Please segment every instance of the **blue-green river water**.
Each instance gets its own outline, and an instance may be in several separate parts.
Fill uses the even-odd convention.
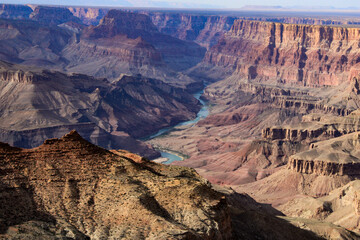
[[[165,134],[169,133],[174,130],[175,127],[189,125],[194,125],[199,121],[207,117],[209,113],[209,107],[207,103],[200,99],[200,98],[204,91],[203,90],[198,92],[193,95],[195,98],[199,100],[202,105],[202,107],[198,113],[197,112],[197,116],[195,119],[183,122],[180,123],[172,127],[165,128],[160,130],[156,133],[146,138],[146,140],[155,139],[153,138],[159,137]],[[161,157],[166,158],[169,160],[165,162],[163,163],[165,164],[169,164],[175,161],[179,161],[183,159],[182,158],[169,152],[161,151],[160,150],[161,156]]]

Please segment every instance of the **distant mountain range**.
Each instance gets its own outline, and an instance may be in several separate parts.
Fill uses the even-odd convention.
[[[167,1],[147,0],[105,0],[100,2],[95,0],[79,0],[75,2],[74,1],[66,0],[62,1],[58,0],[53,1],[45,0],[30,1],[26,0],[16,0],[16,2],[13,0],[5,0],[1,3],[10,4],[25,4],[50,5],[75,6],[86,6],[117,7],[151,8],[179,8],[208,9],[233,9],[249,11],[316,11],[325,12],[360,11],[360,8],[352,6],[340,8],[332,6],[326,6],[316,5],[312,6],[298,5],[289,6],[273,5],[275,6],[267,5],[247,5],[240,7],[239,3],[234,4],[230,7],[225,5],[221,5],[205,3],[193,2],[181,2],[181,0],[168,2]]]
[[[174,1],[174,2],[159,1],[139,0],[116,0],[118,1],[110,0],[99,1],[93,0],[80,0],[75,2],[70,0],[58,1],[51,1],[51,3],[47,0],[39,0],[30,3],[42,5],[63,5],[67,6],[71,5],[82,6],[94,6],[125,7],[139,7],[162,8],[219,8],[222,6],[210,4],[192,3],[186,3]],[[12,0],[7,0],[2,3],[17,4],[29,4],[29,1],[25,0],[19,0],[15,2]]]
[[[243,7],[239,10],[256,11],[311,11],[332,12],[353,11],[359,11],[360,9],[359,7],[354,7],[338,8],[331,6],[273,6],[253,5],[247,5]]]

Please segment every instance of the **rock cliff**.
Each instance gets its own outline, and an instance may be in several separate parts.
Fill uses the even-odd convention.
[[[216,44],[221,37],[228,31],[230,30],[233,23],[236,18],[227,16],[213,16],[197,14],[176,13],[152,12],[153,11],[148,12],[144,11],[144,13],[149,15],[152,20],[154,24],[159,30],[161,32],[183,40],[195,42],[208,49],[212,46]]]
[[[27,19],[33,11],[29,6],[21,5],[4,4],[0,4],[0,14],[1,18],[18,19]]]
[[[202,82],[195,80],[180,72],[194,66],[202,60],[206,50],[196,43],[185,41],[160,33],[149,17],[143,14],[126,12],[118,10],[109,11],[98,26],[86,26],[66,8],[44,7],[36,6],[28,19],[22,20],[4,19],[0,20],[0,39],[1,47],[0,51],[1,59],[6,61],[64,71],[81,73],[98,77],[105,77],[111,80],[117,80],[124,74],[134,75],[139,74],[149,77],[163,80],[184,88],[188,86],[194,92],[202,87]]]
[[[106,14],[108,11],[108,9],[98,8],[90,7],[92,8],[86,7],[68,7],[69,11],[76,17],[80,19],[84,24],[89,25],[97,25],[100,21]]]
[[[81,23],[81,20],[73,15],[69,10],[68,8],[62,7],[53,7],[37,6],[29,16],[29,18],[35,21],[44,22],[44,23],[58,25],[66,22],[70,22]]]
[[[143,14],[133,13],[117,10],[110,10],[97,26],[89,26],[83,30],[79,39],[66,46],[62,52],[64,57],[71,62],[67,67],[68,71],[85,73],[89,71],[89,66],[91,66],[91,74],[95,76],[104,77],[111,79],[117,79],[123,73],[135,75],[139,73],[149,77],[161,79],[165,81],[180,85],[186,85],[196,82],[185,75],[176,72],[187,69],[195,65],[201,61],[205,53],[205,49],[197,44],[185,41],[160,33],[149,17]]]
[[[232,69],[233,72],[249,79],[255,79],[285,83],[290,83],[305,86],[314,86],[337,85],[350,79],[350,71],[352,67],[359,63],[359,42],[360,30],[356,28],[334,27],[288,24],[243,20],[236,20],[230,31],[207,53],[204,62],[205,63]]]
[[[346,175],[355,177],[359,177],[359,172],[360,168],[358,151],[357,150],[359,143],[359,132],[354,132],[356,133],[347,134],[343,136],[324,141],[317,142],[311,145],[310,150],[298,153],[290,157],[288,164],[289,168],[297,172],[310,174],[323,175]]]
[[[28,20],[20,20],[0,19],[0,46],[1,44],[0,52],[1,60],[16,63],[22,63],[28,65],[33,65],[51,68],[62,69],[66,61],[61,56],[61,51],[70,41],[73,33],[56,26],[50,26],[46,24]]]

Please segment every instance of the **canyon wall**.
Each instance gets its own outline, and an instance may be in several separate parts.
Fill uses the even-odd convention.
[[[359,141],[360,137],[359,132],[347,134],[337,138],[333,138],[329,140],[317,142],[311,145],[309,150],[295,154],[289,158],[288,168],[296,172],[310,174],[331,176],[334,175],[343,176],[345,175],[359,178],[360,162],[360,156],[357,150],[360,143]]]
[[[205,56],[204,63],[214,66],[218,66],[230,69],[236,74],[249,79],[256,79],[276,82],[296,84],[306,86],[313,86],[336,85],[349,80],[352,68],[358,68],[360,60],[359,56],[360,50],[359,46],[360,42],[360,29],[354,28],[301,25],[264,22],[243,20],[236,20],[232,28]]]
[[[68,7],[69,11],[76,17],[78,17],[84,24],[89,25],[97,25],[100,21],[106,14],[108,11],[108,9],[96,8],[76,7]]]
[[[257,21],[276,22],[280,23],[297,24],[318,25],[359,25],[360,23],[360,19],[357,17],[352,17],[344,16],[338,17],[334,16],[320,17],[322,16],[316,17],[298,17],[294,16],[278,17],[259,17],[253,16],[255,17],[241,17],[238,19]]]
[[[217,43],[220,38],[228,31],[230,30],[236,18],[227,16],[217,16],[203,15],[180,13],[149,12],[144,11],[144,13],[149,15],[152,20],[153,24],[158,28],[160,32],[183,40],[196,42],[202,46],[209,48]]]
[[[0,60],[0,115],[2,120],[0,124],[0,140],[22,147],[36,147],[46,138],[58,137],[72,129],[76,129],[83,134],[88,140],[107,148],[123,148],[143,155],[147,157],[155,157],[159,155],[153,148],[130,137],[144,137],[163,128],[194,118],[201,107],[199,101],[183,89],[173,87],[159,80],[149,79],[142,77],[123,76],[119,81],[111,83],[104,79],[99,79],[85,75],[77,74],[68,75],[60,72],[45,70],[2,62]]]
[[[1,4],[0,5],[0,17],[2,18],[21,19],[25,19],[29,17],[29,16],[33,11],[29,6],[23,5],[2,4]]]

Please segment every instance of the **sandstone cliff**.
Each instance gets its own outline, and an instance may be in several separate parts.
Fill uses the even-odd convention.
[[[290,157],[288,167],[293,170],[298,172],[310,174],[325,175],[345,175],[358,177],[360,168],[358,150],[357,150],[359,143],[359,132],[354,132],[356,133],[347,134],[343,136],[325,141],[322,141],[312,144],[310,150],[298,153]]]
[[[242,20],[236,20],[230,31],[206,55],[204,63],[232,69],[234,73],[246,78],[296,84],[306,86],[313,86],[336,85],[349,80],[351,68],[358,63],[360,29],[353,28],[301,25],[276,23]]]

